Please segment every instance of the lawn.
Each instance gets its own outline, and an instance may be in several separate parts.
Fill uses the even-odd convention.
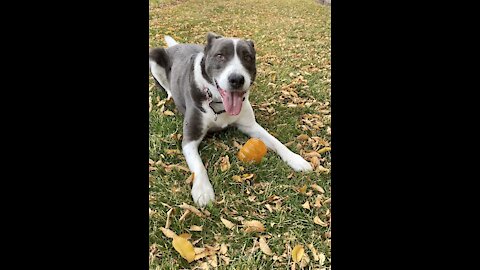
[[[296,173],[274,153],[269,151],[260,165],[243,164],[236,156],[239,146],[245,143],[249,137],[232,128],[206,137],[200,145],[199,151],[215,191],[216,201],[195,215],[195,210],[189,211],[185,205],[195,206],[191,198],[189,181],[190,173],[181,152],[182,117],[171,102],[166,102],[166,93],[156,86],[150,77],[150,126],[149,139],[150,171],[149,184],[150,218],[149,225],[150,255],[150,269],[278,269],[330,269],[331,262],[330,243],[330,185],[331,181],[330,132],[330,95],[331,91],[330,38],[330,6],[319,5],[316,0],[240,0],[236,1],[172,0],[158,1],[150,0],[150,47],[166,46],[163,35],[170,35],[180,43],[205,43],[206,34],[210,31],[226,36],[253,39],[257,53],[257,79],[251,90],[250,98],[258,123],[292,150],[305,158],[315,166],[315,171],[310,173]],[[189,263],[173,248],[171,239],[161,231],[165,226],[178,235],[182,234],[196,247],[197,259]],[[305,249],[299,263],[293,263],[292,249],[299,244]],[[264,228],[247,226],[249,221],[259,221]]]

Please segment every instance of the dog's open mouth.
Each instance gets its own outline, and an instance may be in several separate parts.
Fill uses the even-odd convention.
[[[216,85],[219,92],[221,96],[224,107],[226,112],[230,115],[237,115],[240,113],[242,106],[243,102],[243,98],[246,92],[247,91],[228,91],[221,88],[216,80],[215,81]]]

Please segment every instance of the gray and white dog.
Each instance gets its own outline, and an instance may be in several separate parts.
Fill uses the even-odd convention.
[[[292,152],[277,139],[270,134],[256,122],[253,110],[249,100],[249,88],[256,78],[256,54],[253,41],[235,38],[228,38],[212,33],[208,33],[206,46],[190,44],[179,44],[169,36],[164,36],[169,48],[158,48],[150,49],[149,58],[151,72],[156,81],[167,92],[168,98],[173,98],[176,107],[184,116],[182,150],[189,168],[195,175],[191,192],[194,202],[201,207],[214,200],[214,192],[206,171],[198,152],[198,147],[207,132],[220,130],[230,126],[234,126],[247,135],[261,139],[269,149],[274,151],[290,166],[296,171],[312,171],[311,165],[299,155]]]

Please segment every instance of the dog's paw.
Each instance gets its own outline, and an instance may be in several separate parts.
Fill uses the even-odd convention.
[[[199,207],[203,207],[207,205],[207,204],[215,199],[213,188],[211,184],[208,180],[203,181],[197,183],[199,184],[192,186],[192,192],[191,190],[192,197],[194,201]]]
[[[292,153],[292,154],[286,161],[288,165],[296,171],[312,171],[313,169],[310,163],[308,162],[299,155],[297,154]]]

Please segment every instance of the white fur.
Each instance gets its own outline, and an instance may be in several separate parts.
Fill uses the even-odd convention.
[[[249,73],[242,64],[237,54],[236,48],[238,41],[238,39],[233,39],[234,45],[234,56],[229,62],[218,78],[216,78],[219,85],[222,89],[230,89],[230,85],[228,79],[229,75],[233,73],[239,74],[244,76],[245,80],[243,87],[242,87],[244,91],[247,91],[250,86],[251,82],[251,78]]]
[[[208,178],[207,172],[201,159],[198,152],[198,146],[201,140],[196,141],[192,141],[186,144],[182,147],[183,153],[186,159],[189,169],[195,174],[191,192],[194,202],[201,207],[203,207],[215,199],[213,188]]]
[[[166,42],[168,47],[170,47],[174,46],[178,44],[179,43],[175,41],[171,36],[165,35],[164,38]]]
[[[167,97],[168,101],[170,99],[172,95],[171,95],[169,83],[167,79],[166,73],[164,68],[159,65],[154,61],[150,60],[149,63],[150,63],[150,67],[152,74],[159,83],[165,90],[167,93]]]

